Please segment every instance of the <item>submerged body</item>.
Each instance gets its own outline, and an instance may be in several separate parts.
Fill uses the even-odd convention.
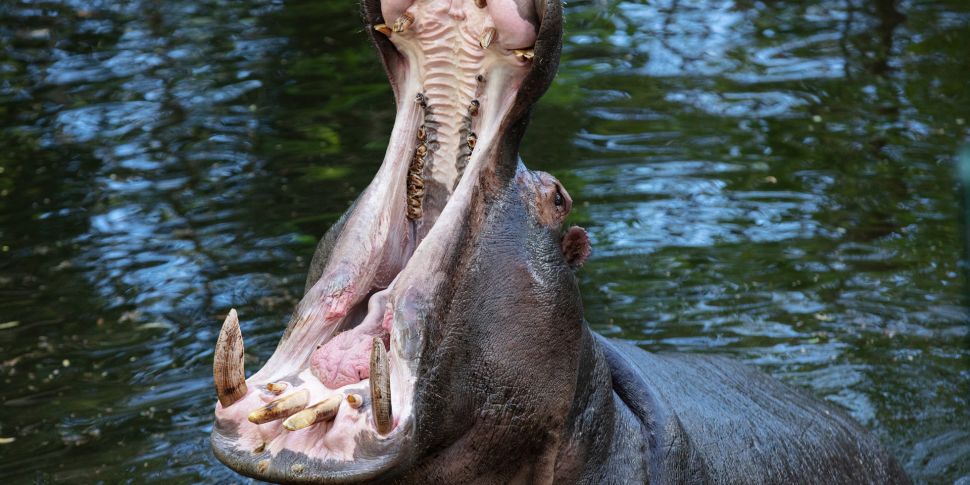
[[[650,444],[650,456],[643,460],[642,483],[648,483],[650,477],[663,477],[666,483],[823,483],[884,484],[909,482],[903,470],[893,456],[886,452],[875,438],[848,416],[801,391],[789,388],[756,370],[725,358],[694,355],[655,355],[633,346],[599,337],[611,374],[618,405],[629,410],[645,436],[650,436],[649,430],[661,430]],[[627,464],[619,460],[605,475],[617,477],[633,477]]]
[[[531,108],[553,79],[561,46],[561,3],[519,0],[367,0],[362,11],[395,91],[398,113],[385,160],[373,182],[321,242],[311,264],[306,291],[275,353],[259,371],[245,379],[242,336],[234,311],[226,320],[213,358],[218,398],[212,441],[217,458],[241,473],[269,481],[293,483],[648,483],[906,483],[901,467],[861,427],[826,405],[739,364],[709,357],[659,356],[594,335],[586,324],[574,270],[588,258],[591,244],[582,228],[562,229],[572,202],[564,187],[551,175],[527,170],[516,154]]]

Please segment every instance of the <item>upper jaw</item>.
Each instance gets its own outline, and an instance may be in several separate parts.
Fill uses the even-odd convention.
[[[320,279],[311,286],[297,308],[272,358],[257,372],[242,382],[242,339],[234,312],[224,325],[223,333],[238,335],[238,340],[220,338],[215,357],[217,389],[221,384],[211,442],[217,458],[240,473],[265,480],[289,483],[339,483],[386,478],[402,471],[417,460],[416,387],[422,356],[427,349],[428,324],[440,320],[437,305],[446,300],[468,238],[483,217],[488,188],[502,185],[516,172],[518,143],[528,109],[549,84],[557,63],[561,36],[561,5],[555,0],[545,5],[533,58],[524,58],[496,45],[481,54],[479,71],[469,72],[443,66],[455,76],[455,92],[462,101],[449,107],[438,104],[427,81],[441,75],[422,62],[436,39],[420,38],[424,12],[419,12],[410,32],[397,32],[388,37],[373,28],[383,22],[379,3],[369,0],[364,3],[364,15],[388,69],[399,107],[383,164],[374,179],[355,204],[336,235]],[[282,418],[256,425],[248,419],[251,412],[278,398],[307,392],[306,405],[312,406],[334,395],[357,393],[369,397],[372,378],[337,388],[324,385],[310,370],[313,352],[331,341],[340,331],[358,329],[375,318],[385,325],[393,427],[379,432],[371,402],[355,410],[344,399],[333,419],[294,432],[282,427]],[[436,125],[441,131],[436,152],[441,167],[425,171],[425,187],[437,185],[440,192],[423,194],[421,212],[413,214],[414,185],[409,183],[422,143],[431,147],[425,128]],[[477,103],[478,113],[452,133],[445,133],[446,117],[468,114],[448,111],[456,106],[466,109]],[[456,166],[470,132],[478,139],[461,167]],[[288,388],[276,397],[266,386],[286,383]],[[370,305],[379,294],[380,305]],[[230,361],[239,356],[238,368]]]

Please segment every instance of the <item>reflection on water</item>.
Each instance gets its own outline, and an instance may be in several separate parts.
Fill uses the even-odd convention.
[[[537,111],[522,151],[527,163],[560,176],[578,203],[573,220],[591,230],[595,258],[580,272],[588,318],[598,331],[657,350],[727,353],[843,406],[883,438],[918,481],[951,481],[970,475],[970,383],[965,273],[952,156],[968,134],[970,6],[955,1],[894,1],[569,3],[562,74]],[[315,241],[370,179],[380,161],[393,118],[393,103],[376,58],[367,45],[352,3],[303,1],[24,1],[0,4],[0,321],[0,437],[15,439],[0,446],[0,475],[7,481],[214,481],[232,477],[207,450],[212,407],[211,353],[221,315],[232,305],[241,309],[252,369],[268,357],[296,300]]]

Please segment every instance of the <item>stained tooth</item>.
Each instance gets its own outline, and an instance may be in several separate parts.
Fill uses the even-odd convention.
[[[386,434],[392,429],[392,418],[389,361],[381,338],[374,337],[370,362],[370,387],[374,419],[376,427],[379,433]]]
[[[480,36],[479,40],[481,48],[488,48],[492,42],[496,33],[496,29],[493,27],[489,27],[484,29],[484,30]]]
[[[289,385],[285,382],[275,382],[266,384],[266,389],[273,394],[278,395],[282,394],[286,390]]]
[[[485,0],[475,0],[475,5],[479,8],[486,8],[487,5],[487,1]]]
[[[263,424],[272,421],[286,418],[304,409],[307,405],[309,398],[309,391],[305,389],[301,390],[273,401],[251,412],[248,417],[249,421],[255,424]]]
[[[235,309],[231,309],[222,326],[216,345],[213,364],[214,382],[218,398],[223,407],[229,407],[247,394],[248,388],[245,381],[244,364],[244,346],[237,314]]]
[[[376,24],[378,25],[374,25],[374,29],[388,37],[391,37],[392,33],[392,30],[385,24]]]
[[[324,400],[292,415],[283,422],[283,427],[290,431],[300,430],[320,422],[333,420],[336,416],[342,400],[341,396],[337,395],[333,395]]]
[[[533,47],[528,49],[514,49],[514,55],[521,60],[530,60],[534,58],[534,51]]]
[[[392,27],[393,32],[401,33],[407,30],[414,22],[414,18],[412,14],[406,12],[396,19]]]
[[[347,401],[351,408],[356,409],[360,408],[363,403],[363,397],[359,394],[353,393],[346,396]]]

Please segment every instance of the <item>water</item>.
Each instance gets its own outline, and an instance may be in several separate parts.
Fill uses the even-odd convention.
[[[579,274],[589,320],[600,333],[637,342],[648,350],[728,353],[841,406],[879,435],[919,482],[948,483],[970,476],[970,356],[965,253],[954,162],[960,144],[969,138],[970,5],[963,1],[657,1],[642,3],[569,2],[563,64],[558,80],[537,110],[522,151],[527,164],[558,175],[577,202],[572,220],[590,229],[595,256]],[[300,293],[313,244],[371,178],[381,159],[393,119],[393,102],[375,55],[365,41],[353,2],[241,0],[10,1],[0,7],[0,428],[0,474],[4,483],[239,480],[208,451],[213,396],[210,365],[220,317],[231,305],[241,310],[250,370],[268,358]]]

